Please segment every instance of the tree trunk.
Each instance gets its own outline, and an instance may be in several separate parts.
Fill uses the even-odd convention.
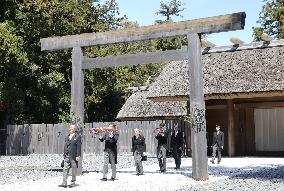
[[[190,99],[190,112],[192,117],[191,132],[192,159],[192,178],[196,180],[208,180],[208,161],[207,152],[206,129],[205,110],[203,76],[201,57],[201,51],[200,38],[198,34],[189,34],[188,38],[189,67]]]

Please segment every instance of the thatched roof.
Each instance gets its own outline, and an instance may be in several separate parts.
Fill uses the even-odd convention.
[[[259,48],[262,43],[258,43],[247,45],[243,45],[233,52],[231,49],[233,47],[217,47],[202,55],[202,60],[204,64],[204,72],[205,86],[204,84],[205,99],[216,99],[220,98],[225,99],[247,97],[255,97],[270,94],[270,96],[284,95],[284,40],[273,41],[267,48]],[[187,110],[187,105],[185,100],[188,100],[189,85],[188,84],[188,65],[187,61],[174,61],[165,66],[165,67],[154,83],[149,86],[147,90],[143,91],[139,91],[130,96],[116,117],[123,120],[152,119],[162,119],[185,115]]]
[[[152,101],[148,99],[147,100],[146,94],[147,96],[147,91],[137,91],[137,92],[131,95],[121,109],[116,117],[122,120],[135,120],[139,118],[140,120],[147,119],[172,119],[186,114],[186,106],[187,102],[185,101],[176,101],[156,102]]]
[[[221,98],[225,99],[237,97],[244,97],[253,95],[253,97],[267,93],[274,95],[284,95],[284,54],[283,39],[278,44],[274,42],[274,45],[279,45],[265,48],[254,48],[232,51],[224,51],[224,49],[217,48],[216,50],[223,50],[223,52],[210,52],[212,53],[202,55],[202,61],[204,64],[203,73],[204,71],[204,91],[206,99],[214,99]],[[147,98],[157,101],[172,100],[187,100],[189,95],[188,65],[187,61],[173,61],[166,66],[156,80],[149,88]]]

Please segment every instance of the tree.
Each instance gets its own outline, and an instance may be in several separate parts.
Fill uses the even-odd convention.
[[[16,30],[12,22],[4,22],[0,24],[0,56],[1,60],[0,69],[0,101],[1,127],[5,127],[9,119],[13,113],[22,112],[25,110],[23,101],[25,92],[23,84],[31,79],[30,77],[32,72],[33,65],[28,62],[27,54],[24,52],[23,45],[23,39],[16,35]],[[21,120],[22,115],[17,115],[14,121]]]
[[[167,17],[166,18],[166,20],[157,20],[156,19],[155,24],[161,24],[166,23],[173,22],[171,16],[177,16],[182,17],[181,12],[186,9],[185,8],[181,7],[185,5],[178,0],[171,0],[168,4],[163,2],[162,0],[160,3],[160,10],[157,11],[156,14]],[[187,44],[187,42],[186,38],[182,37],[176,37],[178,38],[173,38],[157,40],[157,45],[155,49],[165,51],[163,50],[168,50],[180,48],[185,45]]]
[[[19,45],[19,48],[26,57],[28,65],[19,60],[17,65],[14,61],[9,61],[9,67],[15,68],[14,72],[15,78],[20,83],[17,88],[17,92],[11,100],[6,99],[4,105],[11,105],[15,106],[15,100],[21,104],[21,107],[15,107],[15,110],[5,110],[5,114],[10,116],[9,123],[56,123],[65,121],[69,117],[70,101],[71,58],[71,51],[51,52],[41,52],[39,43],[40,39],[44,37],[68,35],[81,33],[102,31],[114,29],[120,27],[120,24],[124,17],[118,17],[118,11],[117,4],[112,0],[99,5],[99,0],[54,0],[50,1],[40,0],[28,0],[24,1],[6,1],[3,7],[1,6],[1,21],[13,24],[13,36],[21,38],[21,43],[16,42],[15,46]],[[4,66],[0,71],[8,71],[8,65],[2,65],[7,56],[7,49],[3,47],[4,52],[0,53],[1,67]],[[8,90],[13,91],[13,80],[8,80],[1,83],[1,91],[4,87]],[[3,74],[5,78],[9,78],[7,72]],[[6,36],[2,38],[7,41],[9,40]],[[15,58],[22,54],[16,54]],[[25,68],[28,72],[23,71]],[[14,67],[19,66],[19,68]]]
[[[261,25],[260,27],[255,27],[253,28],[254,32],[254,39],[256,40],[260,40],[260,37],[263,32],[265,32],[271,36],[275,38],[284,38],[284,0],[264,0],[264,5],[260,14],[260,17],[258,21]]]
[[[185,4],[182,4],[180,0],[172,0],[167,4],[162,1],[160,3],[160,10],[159,10],[155,13],[162,16],[166,16],[166,21],[170,21],[171,17],[171,16],[175,15],[176,16],[183,16],[179,13],[186,9],[181,7]]]
[[[15,40],[18,39],[14,46],[23,53],[11,56],[11,59],[16,58],[21,55],[25,55],[25,63],[22,59],[16,62],[9,61],[9,67],[15,68],[10,76],[6,72],[10,70],[3,62],[8,56],[6,46],[0,54],[0,65],[3,72],[3,79],[8,79],[1,81],[1,108],[7,108],[6,105],[12,106],[16,109],[1,109],[1,121],[8,118],[9,123],[15,123],[19,124],[28,123],[55,123],[69,121],[70,108],[71,56],[71,52],[68,50],[52,52],[41,52],[39,42],[41,37],[60,36],[84,33],[99,32],[128,27],[138,27],[137,23],[127,21],[125,16],[119,17],[118,7],[115,0],[106,1],[104,4],[99,0],[54,0],[50,1],[40,0],[27,0],[25,1],[15,0],[13,1],[5,1],[1,4],[0,15],[0,22],[7,22],[8,30]],[[124,91],[130,86],[139,86],[146,82],[149,75],[155,76],[160,67],[154,64],[152,65],[130,66],[115,68],[96,69],[85,72],[85,96],[86,122],[99,121],[111,121],[115,120],[116,115],[130,93]],[[122,43],[113,45],[92,47],[84,50],[85,54],[92,57],[122,54],[153,50],[157,45],[153,40],[148,42],[135,42],[126,44]],[[9,41],[4,32],[0,34],[4,40]],[[18,91],[12,96],[3,96],[13,91]],[[12,75],[18,81],[16,83],[11,79]],[[18,83],[17,88],[12,87]],[[18,106],[14,100],[17,100]]]

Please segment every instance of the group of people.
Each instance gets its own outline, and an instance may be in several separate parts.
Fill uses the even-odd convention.
[[[155,137],[158,143],[157,148],[157,157],[159,164],[160,172],[166,172],[167,145],[170,136],[170,143],[172,150],[172,154],[174,158],[175,162],[175,169],[180,169],[181,163],[181,159],[184,142],[184,137],[177,123],[172,130],[168,130],[163,122],[155,131]],[[76,125],[70,125],[68,129],[69,133],[65,139],[64,149],[63,172],[63,182],[58,186],[67,188],[67,179],[70,169],[72,169],[72,174],[71,185],[68,187],[75,187],[76,175],[76,171],[81,155],[81,136],[76,133]],[[110,181],[114,181],[116,178],[117,150],[117,143],[119,136],[117,128],[115,124],[109,124],[109,126],[100,132],[99,140],[105,143],[104,155],[103,174],[101,181],[107,181],[108,168],[108,164],[111,164],[112,173]],[[134,129],[134,133],[132,139],[132,150],[134,158],[136,169],[136,176],[144,175],[142,161],[144,156],[143,154],[146,150],[145,138],[142,133],[141,129]],[[216,125],[216,131],[213,135],[212,149],[213,149],[211,162],[214,164],[217,150],[218,152],[218,158],[217,163],[220,163],[221,159],[221,149],[223,149],[224,141],[224,133],[220,131],[220,126]]]

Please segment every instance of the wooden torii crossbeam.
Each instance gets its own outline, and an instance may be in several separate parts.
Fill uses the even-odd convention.
[[[157,62],[189,59],[189,65],[190,86],[190,113],[193,113],[192,134],[191,138],[192,144],[192,177],[197,180],[208,180],[208,170],[206,136],[205,108],[203,88],[203,78],[201,56],[200,35],[213,33],[224,32],[243,29],[245,24],[245,18],[246,16],[244,12],[230,14],[186,21],[141,27],[137,28],[94,33],[90,33],[66,36],[58,37],[44,38],[40,40],[41,44],[41,50],[52,51],[62,49],[72,48],[72,72],[71,95],[71,111],[83,121],[84,115],[84,78],[83,69],[110,67],[114,67],[135,64],[147,64]],[[182,49],[143,53],[93,58],[88,58],[84,56],[81,47],[111,44],[118,43],[175,37],[177,36],[187,36],[188,42],[188,46],[187,50]]]

